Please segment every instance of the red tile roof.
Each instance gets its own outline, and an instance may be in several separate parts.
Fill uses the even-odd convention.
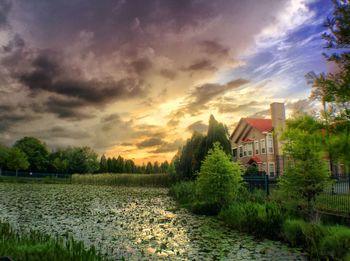
[[[262,132],[269,132],[273,130],[272,121],[271,119],[252,118],[244,118],[245,121],[250,125],[258,130]]]

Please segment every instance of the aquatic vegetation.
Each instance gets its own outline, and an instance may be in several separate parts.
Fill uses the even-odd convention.
[[[116,259],[124,257],[128,260],[216,260],[220,259],[235,260],[301,260],[306,259],[305,255],[297,249],[289,247],[281,243],[267,240],[257,241],[252,237],[232,230],[213,217],[198,216],[191,214],[187,209],[178,209],[177,204],[168,195],[168,189],[162,188],[153,188],[109,186],[99,186],[72,184],[10,184],[0,183],[0,219],[11,224],[16,229],[31,229],[55,236],[73,237],[74,239],[83,241],[86,246],[95,246],[97,250],[111,258]]]

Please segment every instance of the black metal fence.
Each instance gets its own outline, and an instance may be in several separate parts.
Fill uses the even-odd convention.
[[[0,177],[2,176],[5,177],[10,177],[29,178],[54,178],[67,179],[71,178],[71,175],[66,173],[45,173],[33,172],[29,172],[17,171],[19,172],[11,171],[2,171]]]
[[[349,175],[345,175],[341,177],[337,177],[332,179],[332,184],[321,193],[317,196],[316,203],[316,207],[319,211],[327,213],[350,217],[350,180]],[[250,191],[257,189],[261,189],[265,191],[268,196],[271,191],[277,184],[277,179],[271,178],[267,175],[257,175],[249,176],[249,175],[243,177]]]
[[[316,206],[319,210],[330,213],[338,213],[338,214],[350,217],[350,180],[349,175],[340,177],[334,178],[331,186],[324,190],[318,197],[316,201]]]

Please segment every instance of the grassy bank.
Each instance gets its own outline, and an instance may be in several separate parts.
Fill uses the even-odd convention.
[[[65,239],[59,238],[54,238],[48,235],[32,231],[28,232],[22,231],[16,231],[7,223],[0,223],[0,257],[9,257],[14,260],[19,261],[23,260],[28,261],[46,260],[55,261],[67,260],[82,261],[95,261],[109,260],[97,252],[94,247],[86,248],[82,242],[73,240],[72,238]]]
[[[72,177],[72,183],[79,184],[86,184],[103,185],[122,186],[126,186],[155,187],[169,187],[173,182],[172,177],[167,174],[74,174]]]

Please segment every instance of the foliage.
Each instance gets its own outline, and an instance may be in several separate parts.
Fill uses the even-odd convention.
[[[46,171],[47,168],[49,163],[49,153],[46,145],[38,139],[33,137],[25,137],[21,139],[16,141],[14,147],[19,149],[23,152],[24,152],[27,158],[30,165],[29,164],[29,169],[34,172],[37,172]]]
[[[308,211],[311,216],[313,209],[316,196],[324,190],[330,181],[326,163],[323,157],[322,134],[315,132],[311,133],[307,130],[300,128],[300,123],[296,124],[297,121],[303,123],[303,120],[297,119],[295,121],[291,120],[287,123],[287,127],[283,133],[282,138],[284,142],[283,150],[284,155],[287,159],[284,175],[280,179],[279,188],[287,194],[290,194],[303,199],[308,203]]]
[[[176,155],[173,160],[176,170],[179,179],[190,180],[195,179],[196,173],[200,170],[202,162],[210,149],[212,148],[214,143],[216,142],[220,143],[222,147],[226,154],[231,155],[231,147],[230,143],[228,139],[228,135],[226,127],[221,123],[216,120],[213,115],[211,115],[209,121],[208,131],[206,136],[198,132],[194,132],[191,138],[187,140],[186,144],[180,149]]]
[[[16,170],[16,175],[18,171],[18,170],[22,169],[23,170],[27,169],[29,166],[30,165],[27,159],[27,158],[26,154],[21,151],[20,149],[16,148],[11,148],[8,153],[7,167],[11,170]]]
[[[267,202],[263,203],[246,202],[244,203],[231,203],[228,207],[223,209],[219,214],[219,218],[223,220],[227,224],[232,227],[240,231],[252,233],[254,235],[258,237],[278,238],[281,228],[283,220],[283,215],[281,209],[274,203]]]
[[[72,174],[72,183],[81,184],[105,185],[118,186],[130,186],[153,187],[166,187],[170,186],[173,182],[172,176],[165,174],[121,174],[117,175],[109,174],[86,174],[82,175],[76,174]]]
[[[25,260],[29,261],[46,260],[80,260],[108,260],[97,252],[94,247],[86,249],[83,243],[70,238],[63,239],[58,237],[54,238],[48,235],[34,231],[27,232],[23,231],[16,231],[7,223],[0,223],[0,256],[10,256],[15,260]]]
[[[231,145],[228,139],[228,135],[227,130],[223,124],[218,122],[214,117],[215,116],[211,115],[209,121],[208,132],[206,142],[206,149],[207,153],[213,147],[216,142],[220,143],[223,149],[226,154],[231,155]]]
[[[249,165],[246,169],[244,173],[244,175],[252,176],[256,176],[260,174],[258,169],[257,166],[251,165]]]
[[[169,191],[169,195],[171,196],[179,203],[186,206],[190,205],[195,199],[195,182],[191,181],[182,181],[177,183],[170,187]]]
[[[283,239],[293,246],[300,246],[307,250],[313,259],[318,259],[343,260],[350,257],[350,229],[343,226],[326,226],[319,223],[308,223],[302,220],[294,219],[287,219],[284,223],[282,229]]]
[[[322,238],[321,243],[321,248],[323,255],[327,256],[329,259],[334,260],[343,260],[347,258],[346,260],[350,260],[350,229],[346,227],[340,226],[331,226],[333,227],[329,227],[326,236]]]
[[[230,156],[225,153],[219,143],[215,143],[213,149],[211,149],[203,162],[196,183],[196,189],[199,201],[201,201],[207,204],[216,206],[218,210],[232,202],[236,197],[240,186],[240,182],[242,179],[240,166],[236,163],[231,161]]]

